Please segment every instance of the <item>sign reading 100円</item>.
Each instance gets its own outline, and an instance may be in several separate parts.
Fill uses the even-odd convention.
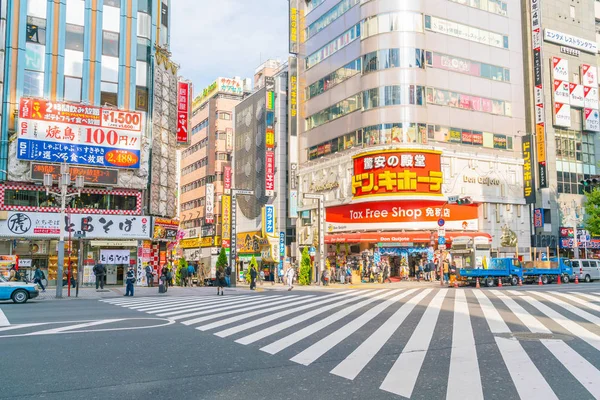
[[[19,110],[17,159],[24,160],[122,168],[139,168],[142,125],[142,113],[76,104],[58,103],[38,99],[21,98]]]

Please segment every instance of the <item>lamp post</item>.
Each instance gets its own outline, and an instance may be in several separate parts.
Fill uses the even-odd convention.
[[[44,186],[46,190],[46,195],[51,194],[55,196],[60,196],[61,201],[60,212],[60,227],[65,222],[65,227],[69,225],[71,221],[65,221],[66,200],[71,197],[80,196],[81,190],[84,186],[84,176],[76,176],[74,187],[77,189],[77,193],[68,193],[68,188],[71,184],[71,178],[67,164],[61,164],[61,172],[58,183],[60,192],[53,192],[49,189],[53,187],[53,174],[44,174]],[[61,227],[59,235],[58,252],[58,259],[56,285],[56,298],[62,298],[62,280],[64,261],[64,231],[66,230]],[[70,281],[66,283],[70,285]]]
[[[254,195],[254,190],[233,189],[232,187],[231,192],[231,232],[229,260],[229,266],[231,267],[231,271],[234,278],[231,282],[231,287],[236,287],[238,278],[236,261],[237,251],[237,232],[236,225],[237,203],[237,195],[243,195],[250,196]]]
[[[325,209],[324,202],[325,198],[323,194],[311,194],[307,193],[303,195],[304,199],[318,200],[319,219],[319,253],[318,251],[319,259],[319,268],[317,269],[316,278],[318,285],[321,283],[320,276],[325,267],[325,249],[324,236],[326,227],[325,226]]]

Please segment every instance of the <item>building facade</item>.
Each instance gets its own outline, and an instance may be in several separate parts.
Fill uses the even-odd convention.
[[[530,245],[530,213],[524,197],[522,138],[527,134],[523,59],[521,3],[515,0],[499,0],[482,2],[453,0],[400,2],[391,0],[300,0],[290,2],[290,47],[298,52],[299,114],[299,195],[298,241],[300,247],[318,245],[317,201],[303,199],[304,194],[323,194],[326,208],[326,252],[332,264],[341,253],[347,262],[386,257],[396,274],[405,264],[412,270],[421,259],[439,258],[445,250],[453,252],[458,264],[480,267],[484,260],[474,248],[484,249],[487,256],[517,253]],[[466,206],[446,204],[453,196],[470,197],[473,204]]]
[[[42,0],[2,2],[0,17],[3,23],[3,74],[0,161],[0,208],[4,212],[0,222],[0,236],[11,239],[0,241],[0,253],[19,256],[24,267],[39,264],[51,281],[57,279],[57,240],[62,230],[68,240],[67,254],[89,281],[93,280],[90,267],[103,259],[109,271],[108,283],[122,283],[126,265],[137,264],[139,272],[153,260],[166,259],[166,232],[174,230],[176,178],[175,162],[177,119],[178,66],[171,61],[169,50],[170,1],[72,0],[61,2]],[[84,176],[85,185],[80,194],[70,184],[65,221],[59,219],[61,207],[59,181],[62,166],[74,182],[76,176]],[[156,237],[152,216],[162,217],[163,228]],[[53,175],[53,186],[47,192],[42,184],[46,174]],[[81,241],[82,249],[80,260],[77,250]],[[154,91],[155,85],[160,85],[160,91]]]

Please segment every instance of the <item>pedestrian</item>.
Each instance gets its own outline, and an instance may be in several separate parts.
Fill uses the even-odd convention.
[[[12,265],[9,271],[9,281],[20,281],[21,279],[20,273],[17,269],[15,265]]]
[[[44,291],[45,293],[45,288],[42,282],[43,279],[45,279],[45,276],[44,272],[40,269],[39,265],[37,265],[35,266],[34,277],[34,283],[38,284],[41,288],[43,293]]]
[[[174,269],[173,266],[168,267],[167,278],[171,287],[174,286],[174,272],[173,274]]]
[[[293,282],[295,274],[294,268],[291,265],[286,272],[286,277],[288,285],[288,291],[291,291],[293,288]]]
[[[436,277],[436,267],[434,262],[432,261],[434,260],[430,260],[428,261],[429,277],[430,281],[434,282],[437,278]]]
[[[231,266],[228,265],[225,269],[225,279],[226,285],[229,289],[231,280],[230,279],[232,271]]]
[[[167,264],[164,264],[161,271],[161,280],[162,280],[166,290],[167,289],[168,289],[170,281],[169,276],[170,272]]]
[[[145,271],[147,283],[148,287],[153,287],[154,281],[153,268],[149,265],[148,264],[145,268]]]
[[[449,283],[449,264],[448,260],[444,260],[443,263],[443,275],[444,283],[447,284]]]
[[[103,264],[96,264],[93,268],[93,272],[95,276],[96,284],[96,290],[100,289],[104,289],[104,277],[106,273],[106,269]]]
[[[133,266],[130,266],[127,272],[126,279],[126,292],[125,296],[128,296],[133,297],[134,295],[134,284],[136,280],[135,273]]]
[[[430,272],[429,263],[426,263],[424,267],[424,271],[425,281],[429,281],[430,279]]]
[[[265,274],[263,269],[261,269],[259,275],[259,281],[261,286],[262,286],[265,279]]]
[[[225,275],[226,277],[225,272],[223,266],[219,266],[217,269],[216,275],[217,295],[224,295],[223,289],[226,284]]]
[[[254,266],[251,266],[250,269],[250,278],[251,276],[250,290],[255,290],[256,286],[257,271],[256,270]]]
[[[187,285],[188,272],[187,267],[184,267],[180,268],[180,284],[183,288],[184,287]]]
[[[424,271],[423,261],[421,260],[418,265],[416,273],[417,275],[417,282],[420,282],[420,280]]]
[[[385,263],[383,269],[383,278],[382,283],[385,283],[386,280],[390,282],[388,283],[392,283],[392,282],[390,278],[390,269],[389,264]]]
[[[323,280],[324,286],[328,286],[330,278],[330,274],[328,269],[325,269],[323,273]]]
[[[188,286],[191,287],[192,287],[193,283],[193,276],[195,272],[195,269],[193,265],[191,264],[189,264],[187,268],[188,272]]]

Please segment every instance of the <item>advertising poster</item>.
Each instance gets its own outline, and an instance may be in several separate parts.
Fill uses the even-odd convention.
[[[568,81],[562,81],[555,79],[553,82],[553,101],[560,103],[569,104],[570,102],[569,84]]]
[[[581,83],[585,86],[598,87],[598,74],[596,66],[592,66],[588,64],[581,64],[581,73],[580,71],[581,79]]]
[[[537,208],[535,209],[534,210],[534,227],[539,228],[543,227],[544,223],[543,209]]]
[[[584,104],[586,108],[589,108],[598,109],[598,103],[599,99],[598,92],[598,87],[592,87],[584,86]]]
[[[580,84],[569,83],[569,102],[571,107],[580,108],[584,108],[584,86]]]
[[[570,106],[567,104],[558,103],[554,103],[554,125],[562,127],[571,127],[571,119]]]
[[[596,109],[584,108],[584,129],[587,131],[600,132],[600,124],[599,111]]]

